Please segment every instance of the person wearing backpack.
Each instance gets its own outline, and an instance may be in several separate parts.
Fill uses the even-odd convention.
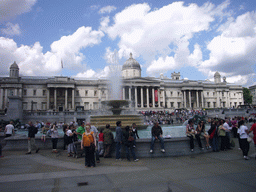
[[[83,133],[81,143],[81,149],[84,149],[85,153],[85,167],[95,167],[95,155],[94,157],[96,143],[96,139],[95,135],[93,131],[90,131],[90,127],[88,124],[86,127],[86,131]]]
[[[40,149],[35,145],[35,134],[37,134],[38,130],[33,124],[30,120],[29,122],[28,133],[28,152],[25,154],[31,154],[31,150],[33,146],[36,150],[36,152],[37,154]]]

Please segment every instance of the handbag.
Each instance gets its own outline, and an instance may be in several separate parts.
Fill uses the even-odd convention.
[[[226,134],[225,130],[221,129],[219,131],[219,136],[226,136]]]
[[[91,151],[95,151],[95,147],[94,143],[91,143],[90,148]]]
[[[225,130],[219,128],[218,135],[221,136],[226,136],[226,134]]]
[[[134,141],[134,137],[133,136],[129,136],[128,139],[129,143],[130,142]]]
[[[248,143],[252,142],[252,138],[250,137],[248,137],[247,140],[247,142],[250,142]]]

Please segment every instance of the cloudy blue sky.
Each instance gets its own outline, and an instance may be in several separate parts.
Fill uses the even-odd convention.
[[[256,2],[252,0],[203,1],[199,0],[172,1],[168,0],[156,1],[125,0],[127,1],[113,0],[106,1],[72,0],[0,0],[0,76],[8,76],[9,67],[15,60],[20,68],[20,74],[28,76],[44,76],[61,75],[85,78],[103,78],[108,76],[110,59],[115,49],[119,53],[119,63],[123,64],[131,52],[136,60],[142,65],[142,76],[153,76],[158,77],[161,73],[170,78],[172,72],[180,72],[182,77],[194,80],[213,79],[214,72],[218,71],[222,76],[226,76],[228,82],[249,86],[255,84],[256,70]],[[60,67],[62,61],[65,68]]]

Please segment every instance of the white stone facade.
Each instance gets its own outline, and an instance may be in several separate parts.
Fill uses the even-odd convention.
[[[255,105],[256,105],[256,85],[249,87],[250,93],[251,91],[252,99],[252,104]]]
[[[194,81],[190,80],[180,79],[180,73],[173,73],[171,78],[167,78],[162,75],[158,78],[150,77],[141,77],[141,69],[137,61],[131,56],[123,66],[122,73],[123,74],[121,95],[123,99],[130,100],[130,108],[138,110],[172,110],[182,108],[194,109],[211,108],[229,108],[244,104],[242,86],[228,83],[225,81],[221,82],[221,78],[218,72],[215,75],[215,81],[203,80]],[[11,71],[12,77],[0,77],[0,111],[8,107],[8,99],[9,95],[21,97],[23,111],[74,111],[79,106],[83,106],[85,110],[97,110],[102,108],[101,101],[109,100],[108,80],[104,79],[97,79],[83,80],[60,76],[54,77],[35,77],[17,76],[18,70]],[[9,70],[13,70],[13,66]]]

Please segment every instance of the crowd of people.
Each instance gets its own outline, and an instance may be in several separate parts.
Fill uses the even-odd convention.
[[[78,153],[79,149],[85,154],[85,167],[95,167],[96,163],[94,162],[100,163],[100,157],[108,158],[111,157],[112,144],[115,142],[115,157],[117,161],[121,160],[121,150],[123,146],[125,149],[126,159],[130,162],[130,152],[135,163],[138,159],[135,153],[136,141],[139,137],[135,123],[122,129],[122,121],[116,121],[116,136],[114,137],[109,125],[108,123],[104,129],[99,129],[99,130],[88,122],[81,122],[79,126],[76,122],[72,122],[68,125],[63,123],[62,125],[64,136],[64,141],[63,150],[67,149],[67,156],[70,157]],[[242,151],[244,159],[248,161],[249,144],[250,140],[249,133],[253,131],[253,139],[256,148],[256,123],[254,123],[250,129],[245,125],[245,119],[240,117],[221,119],[216,118],[206,121],[200,120],[195,127],[193,118],[189,119],[186,129],[186,134],[189,139],[189,146],[192,153],[194,150],[194,140],[196,140],[200,149],[203,150],[206,148],[207,150],[211,149],[215,152],[222,151],[231,150],[233,142],[231,142],[233,138],[238,138],[239,147]],[[42,124],[38,122],[34,125],[31,121],[28,124],[28,151],[26,154],[32,154],[33,147],[36,153],[40,151],[35,142],[35,136],[39,129],[42,133],[41,140],[45,143],[47,135],[51,137],[53,153],[58,153],[58,141],[59,135],[57,123],[48,123]],[[150,112],[146,116],[157,117],[155,120],[151,130],[151,140],[149,152],[153,154],[155,141],[159,140],[161,152],[165,154],[163,131],[160,125],[161,117],[167,117],[171,114],[161,112],[157,113]],[[11,137],[14,133],[14,128],[12,120],[5,128],[5,137]],[[206,130],[206,123],[210,123],[210,129]],[[202,143],[201,139],[205,139],[205,148]],[[0,145],[0,157],[2,157],[2,150]]]
[[[206,115],[206,111],[202,110],[192,110],[178,109],[173,112],[165,111],[140,111],[140,115],[141,113],[144,117],[144,120],[146,125],[153,125],[154,123],[154,122],[158,121],[159,124],[172,124],[176,123],[177,124],[181,124],[185,122],[187,120],[196,115],[198,115],[202,116]]]

